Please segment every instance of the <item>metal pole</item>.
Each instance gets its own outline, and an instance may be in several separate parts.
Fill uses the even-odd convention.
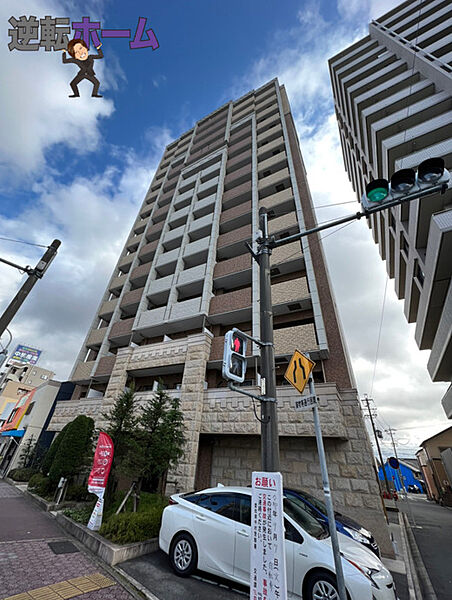
[[[404,491],[405,497],[412,521],[414,526],[416,526],[416,522],[410,501],[409,502],[408,494],[400,467],[400,461],[399,464],[399,469],[398,467],[400,481]],[[386,431],[389,431],[391,438],[395,456],[395,458],[399,461],[398,457],[395,443],[392,432],[393,431],[391,427]]]
[[[367,406],[372,427],[376,443],[382,469],[386,487],[388,493],[391,499],[392,496],[389,485],[385,468],[385,464],[384,464],[379,443],[374,423],[369,404],[369,399],[366,397],[364,400]]]
[[[54,257],[61,243],[59,240],[54,240],[42,257],[34,269],[28,271],[28,278],[19,290],[3,314],[0,318],[0,336],[2,335],[28,295],[35,284],[44,274]]]
[[[314,425],[321,470],[324,494],[326,503],[329,529],[334,559],[339,598],[342,600],[347,600],[342,561],[341,559],[332,499],[330,487],[325,453],[324,448],[319,415],[317,403],[313,407]],[[309,378],[309,391],[311,396],[315,396],[315,390],[312,373]]]
[[[272,251],[267,244],[268,238],[267,213],[265,208],[261,208],[259,212],[259,225],[263,236],[259,250],[260,292],[260,338],[264,344],[261,349],[261,367],[262,375],[265,379],[265,391],[261,405],[261,454],[263,471],[274,472],[280,472],[279,445],[276,398],[276,383],[273,338],[273,318],[271,294],[270,265],[270,256]]]

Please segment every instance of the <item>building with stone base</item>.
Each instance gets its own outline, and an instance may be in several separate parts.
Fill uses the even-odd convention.
[[[168,478],[167,491],[198,489],[218,483],[249,485],[252,471],[260,469],[260,424],[255,417],[251,399],[230,391],[221,376],[224,335],[234,325],[258,338],[260,329],[258,269],[244,243],[256,238],[259,207],[268,208],[270,233],[279,239],[315,225],[315,221],[306,174],[285,89],[276,79],[236,100],[228,103],[196,123],[195,127],[167,146],[76,361],[70,380],[77,384],[72,399],[57,406],[49,429],[59,430],[79,413],[94,417],[97,426],[102,426],[102,415],[132,379],[142,400],[153,393],[157,380],[162,379],[170,394],[180,396],[188,440],[183,461]],[[311,413],[295,413],[294,402],[300,396],[283,378],[293,350],[307,351],[316,363],[314,374],[330,475],[336,508],[355,517],[374,531],[384,552],[393,553],[383,515],[371,449],[336,310],[321,245],[316,235],[274,250],[271,259],[271,273],[281,466],[285,484],[322,495],[322,482]],[[259,349],[250,344],[245,386],[257,392]]]

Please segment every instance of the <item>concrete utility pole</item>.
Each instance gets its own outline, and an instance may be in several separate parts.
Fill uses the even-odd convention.
[[[4,259],[0,259],[0,261],[27,273],[28,277],[0,318],[0,336],[2,335],[28,295],[38,280],[42,278],[45,272],[54,258],[61,243],[59,239],[55,239],[46,251],[34,269],[30,267],[22,267]]]
[[[362,400],[366,403],[373,431],[381,464],[384,478],[387,491],[390,497],[392,496],[390,489],[389,482],[387,476],[379,443],[370,407],[369,403],[369,399],[367,397]]]
[[[260,280],[260,336],[262,344],[261,353],[261,373],[265,380],[265,393],[262,398],[261,407],[261,443],[262,467],[263,471],[271,471],[278,472],[280,468],[276,389],[276,382],[273,337],[273,315],[271,293],[270,264],[270,256],[273,250],[265,243],[268,239],[267,211],[261,208],[259,212],[259,225],[263,235],[263,241],[258,256]]]

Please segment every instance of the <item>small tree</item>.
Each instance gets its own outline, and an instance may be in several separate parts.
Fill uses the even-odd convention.
[[[41,472],[46,476],[48,475],[60,445],[64,438],[70,423],[67,423],[54,439],[50,447],[47,451],[43,459],[41,468]]]
[[[135,388],[133,383],[130,387],[125,389],[117,398],[110,412],[102,415],[107,422],[107,426],[106,431],[110,436],[113,442],[114,448],[113,460],[106,491],[106,504],[110,503],[113,499],[117,484],[117,477],[119,472],[125,472],[129,474],[124,468],[124,461],[134,446],[134,439],[136,432],[137,422],[137,418],[135,414]]]
[[[135,473],[138,477],[138,494],[144,480],[153,481],[160,480],[159,490],[163,494],[164,487],[162,481],[169,468],[176,466],[182,456],[185,442],[183,418],[183,414],[180,408],[180,400],[169,396],[160,385],[159,388],[152,398],[147,401],[139,418],[139,430],[136,435],[136,445],[128,456],[126,463],[130,471]]]
[[[94,423],[93,419],[84,415],[80,415],[70,423],[59,446],[49,471],[49,477],[52,484],[56,485],[61,477],[71,478],[75,476],[88,462],[91,456],[92,450],[92,439],[94,427]]]
[[[21,446],[21,452],[20,457],[18,461],[18,468],[26,468],[30,467],[36,447],[36,442],[32,434]]]

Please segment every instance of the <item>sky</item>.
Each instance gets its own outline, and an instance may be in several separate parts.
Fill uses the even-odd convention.
[[[37,283],[11,324],[12,346],[20,342],[43,350],[39,366],[54,370],[59,381],[67,379],[165,147],[211,111],[276,77],[286,87],[294,116],[318,222],[356,212],[359,207],[344,169],[326,60],[366,35],[368,23],[400,3],[396,0],[285,0],[276,4],[273,0],[210,0],[153,2],[130,0],[126,3],[110,0],[1,0],[0,13],[0,236],[46,246],[57,237],[63,244],[44,278]],[[398,300],[364,219],[328,235],[323,242],[334,293],[360,395],[368,394],[377,408],[377,426],[382,430],[394,427],[399,456],[412,456],[421,441],[449,426],[440,402],[449,384],[431,382],[426,368],[429,351],[419,351],[414,340],[414,326],[405,321],[402,301]],[[141,16],[146,18],[145,29],[152,28],[160,46],[130,49],[128,38],[102,38],[104,58],[94,63],[103,98],[91,98],[91,83],[80,83],[81,98],[69,98],[71,80],[78,71],[74,65],[62,63],[61,51],[10,51],[9,17],[22,17],[68,17],[71,23],[88,16],[103,29],[130,29],[133,40]],[[0,239],[0,257],[22,265],[35,265],[45,249]],[[0,312],[4,310],[25,279],[19,271],[0,262]],[[382,442],[385,456],[392,453],[387,433]]]

